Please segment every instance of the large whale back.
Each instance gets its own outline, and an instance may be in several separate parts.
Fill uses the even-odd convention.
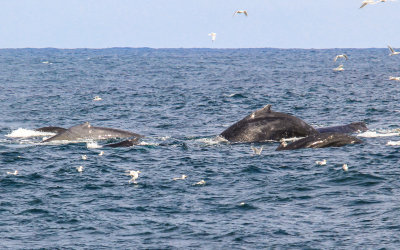
[[[59,141],[66,140],[64,141],[85,140],[100,140],[116,138],[125,138],[138,137],[138,138],[142,137],[141,135],[122,130],[110,128],[100,127],[91,126],[87,121],[86,123],[74,126],[46,140],[43,142]]]
[[[281,140],[282,138],[303,137],[318,133],[315,129],[302,120],[289,114],[271,111],[271,105],[268,105],[263,108],[256,111],[231,126],[221,133],[224,138],[232,142],[261,142],[271,140]]]

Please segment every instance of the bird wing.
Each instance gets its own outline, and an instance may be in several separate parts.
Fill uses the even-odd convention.
[[[347,59],[345,60],[348,60],[348,56],[345,54],[342,55]]]
[[[393,53],[394,53],[394,51],[392,47],[388,45],[389,50]]]
[[[360,8],[360,9],[364,7],[368,4],[367,2],[363,2],[363,3]]]
[[[339,57],[338,54],[334,59],[335,63]]]
[[[248,16],[248,15],[247,11],[242,12],[247,16]]]

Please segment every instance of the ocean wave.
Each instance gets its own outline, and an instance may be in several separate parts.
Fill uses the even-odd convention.
[[[217,137],[208,138],[204,138],[196,139],[196,141],[204,143],[208,145],[214,145],[222,143],[225,143],[229,141],[227,140],[221,136],[215,136]]]
[[[360,137],[369,138],[384,137],[399,136],[400,134],[399,132],[394,132],[397,130],[394,130],[390,131],[377,131],[379,132],[373,131],[368,131],[361,133],[360,133],[356,136]]]
[[[391,146],[400,146],[400,141],[388,141],[386,145]]]

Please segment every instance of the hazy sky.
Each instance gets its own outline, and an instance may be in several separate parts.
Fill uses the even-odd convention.
[[[24,0],[0,0],[0,48],[48,47],[65,48],[145,47],[160,48],[247,48],[262,47],[285,48],[344,48],[386,47],[389,43],[394,47],[400,47],[400,1],[381,3],[360,8],[362,0],[249,0],[245,1],[227,0]],[[233,17],[234,10],[243,9],[248,11],[249,16],[240,15]],[[216,42],[212,43],[208,33],[217,32]]]

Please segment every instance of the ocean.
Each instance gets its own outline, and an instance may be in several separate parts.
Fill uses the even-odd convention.
[[[0,49],[0,249],[265,249],[397,249],[400,245],[400,103],[400,81],[389,80],[389,76],[400,77],[400,56],[389,56],[389,49],[160,49],[138,48],[82,49]],[[364,121],[370,130],[356,135],[364,143],[337,148],[305,149],[290,151],[274,151],[280,143],[272,142],[250,144],[225,142],[217,136],[229,126],[267,104],[271,104],[273,111],[291,113],[317,128]],[[35,133],[34,128],[49,126],[69,127],[89,121],[92,125],[126,130],[146,136],[139,145],[127,148],[102,148],[103,142],[85,142],[65,144],[44,144],[40,141],[52,135]],[[136,184],[129,182],[128,169],[141,171]],[[346,53],[350,59],[333,61],[335,55]],[[253,154],[251,146],[264,148],[260,155]],[[314,163],[324,159],[328,162],[323,167]],[[333,71],[342,63],[344,71]],[[348,164],[348,171],[343,171],[342,164]],[[186,179],[172,180],[186,174]],[[84,167],[82,172],[76,171],[79,166]],[[92,100],[99,95],[100,101]]]

